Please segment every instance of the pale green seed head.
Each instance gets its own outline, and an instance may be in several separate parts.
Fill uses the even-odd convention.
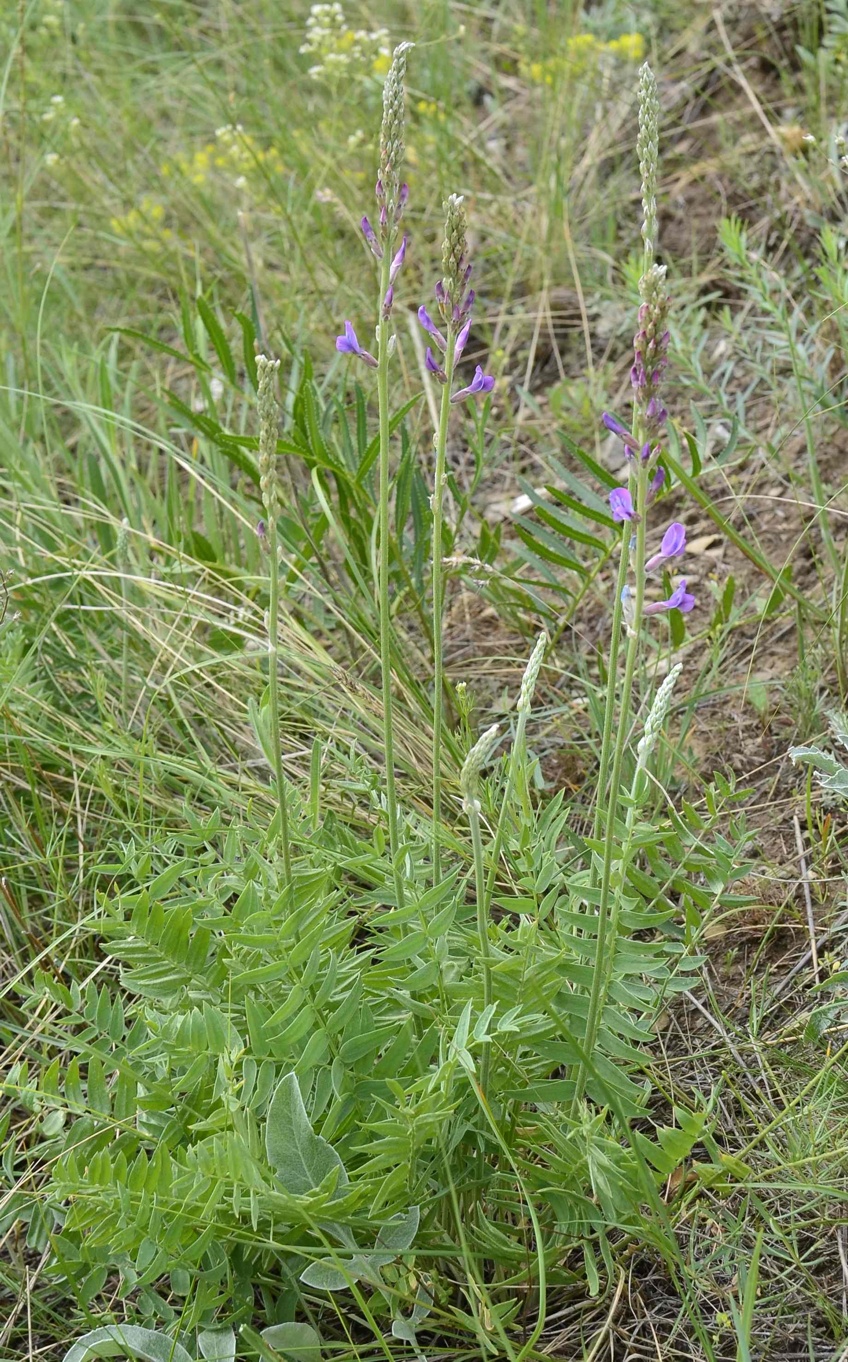
[[[460,774],[460,785],[466,809],[475,808],[479,811],[477,792],[480,774],[489,761],[500,738],[500,726],[495,724],[485,731],[468,752]]]
[[[127,517],[123,517],[118,530],[116,540],[116,558],[118,565],[122,568],[126,566],[129,558],[129,537],[130,523]]]
[[[259,447],[258,463],[262,498],[268,520],[272,525],[276,520],[279,509],[279,488],[276,465],[276,449],[279,420],[274,388],[280,361],[271,359],[261,354],[256,357],[258,383]]]
[[[670,671],[658,689],[646,721],[643,735],[637,746],[639,764],[643,766],[662,731],[670,707],[673,691],[682,669],[682,663],[677,663]]]
[[[414,45],[405,41],[395,49],[391,65],[384,84],[380,152],[380,174],[389,222],[393,222],[399,199],[402,166],[404,158],[404,122],[405,118],[404,95],[404,84],[408,54]]]
[[[442,249],[443,287],[451,308],[461,302],[465,286],[464,273],[467,250],[467,217],[463,196],[454,194],[445,202],[445,231]]]
[[[529,660],[522,681],[518,700],[516,708],[519,713],[530,713],[533,697],[548,641],[547,635],[544,631],[539,635]]]
[[[637,148],[642,184],[642,201],[643,215],[642,234],[646,255],[652,259],[655,253],[657,237],[657,217],[656,194],[658,159],[659,118],[660,108],[656,80],[650,66],[646,63],[640,68],[638,89],[639,107],[639,131],[637,139]]]

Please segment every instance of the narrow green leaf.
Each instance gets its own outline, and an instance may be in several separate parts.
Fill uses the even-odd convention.
[[[199,314],[208,333],[224,373],[231,383],[235,384],[237,380],[236,366],[229,343],[213,309],[204,297],[199,296],[196,301]]]

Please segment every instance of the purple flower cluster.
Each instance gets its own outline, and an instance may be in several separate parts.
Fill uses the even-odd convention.
[[[467,343],[471,327],[471,315],[475,298],[474,290],[468,288],[473,266],[466,264],[462,270],[459,295],[452,301],[449,296],[443,281],[439,280],[435,286],[435,294],[443,322],[446,327],[460,327],[454,343],[454,365],[459,361]],[[467,398],[489,393],[494,388],[494,377],[485,374],[481,366],[477,364],[471,384],[451,394],[450,402],[457,403]],[[444,354],[449,344],[446,336],[433,320],[423,303],[418,310],[418,322],[435,343],[436,347]],[[432,346],[427,346],[425,360],[427,369],[442,383],[447,383],[447,374],[434,353]]]
[[[630,374],[635,399],[641,408],[649,440],[657,437],[668,415],[658,393],[667,360],[669,333],[666,324],[670,302],[669,296],[664,287],[664,271],[655,265],[643,278],[640,285],[643,300],[638,313],[639,328],[634,336],[634,360]]]
[[[376,259],[382,262],[386,247],[394,241],[408,198],[408,184],[402,183],[399,187],[395,202],[390,204],[381,176],[376,183],[376,194],[379,206],[379,234],[374,228],[367,215],[361,218],[361,229],[367,245]],[[389,268],[388,285],[382,301],[381,313],[384,320],[388,320],[391,314],[394,298],[394,283],[405,259],[409,237],[404,234],[400,245],[393,257]],[[345,319],[343,335],[337,337],[335,345],[337,351],[357,356],[372,368],[378,367],[378,360],[360,345],[352,323]]]
[[[639,312],[639,328],[634,339],[635,360],[631,372],[636,418],[641,435],[639,439],[611,413],[603,412],[602,419],[604,426],[622,441],[627,459],[636,462],[637,478],[645,477],[653,470],[645,495],[646,507],[654,500],[665,480],[665,470],[658,464],[662,448],[657,441],[667,417],[659,392],[663,371],[666,367],[669,335],[665,325],[669,301],[663,286],[664,271],[654,266],[642,279],[643,302]],[[675,521],[665,530],[659,550],[644,562],[645,574],[655,571],[685,553],[686,533],[683,525]],[[695,597],[686,590],[686,579],[682,578],[667,600],[646,603],[642,608],[646,616],[672,609],[687,613],[695,606]],[[613,520],[618,523],[633,522],[639,518],[630,488],[621,486],[611,490],[609,499]],[[629,625],[633,606],[631,589],[626,586],[622,598]]]

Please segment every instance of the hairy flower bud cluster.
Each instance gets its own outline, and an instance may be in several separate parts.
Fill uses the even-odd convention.
[[[399,224],[408,198],[408,185],[399,181],[404,153],[404,82],[408,53],[414,44],[402,43],[396,48],[384,87],[379,176],[375,187],[379,208],[378,229],[374,228],[367,215],[362,217],[360,226],[367,245],[377,261],[383,262],[385,254],[394,249]],[[381,321],[388,321],[393,310],[395,281],[405,260],[409,237],[405,234],[392,257],[388,270],[388,280],[380,305]],[[349,320],[344,321],[344,333],[336,338],[336,351],[360,358],[368,367],[378,368],[378,359],[360,344],[355,329]],[[389,354],[394,344],[394,336],[389,339]]]
[[[445,204],[445,230],[442,249],[442,261],[443,277],[437,294],[443,319],[459,321],[465,303],[465,311],[469,311],[465,297],[472,267],[466,266],[467,246],[467,219],[463,196],[453,194]]]
[[[543,631],[539,635],[528,662],[522,681],[516,708],[519,713],[529,713],[548,641],[547,634]]]
[[[483,769],[489,762],[500,737],[500,726],[496,724],[485,731],[469,751],[462,766],[460,776],[460,786],[466,811],[474,810],[479,813],[480,809],[477,794],[479,779]]]
[[[670,708],[673,690],[682,670],[682,663],[677,663],[671,669],[657,691],[646,721],[643,735],[637,745],[637,754],[640,765],[644,765],[661,733]]]
[[[452,195],[444,205],[446,216],[442,257],[444,276],[436,283],[434,292],[445,331],[438,327],[423,303],[418,310],[419,323],[432,339],[440,352],[446,353],[452,344],[453,365],[459,361],[467,343],[470,332],[475,293],[468,288],[473,266],[466,261],[467,245],[466,215],[462,196]],[[488,394],[494,388],[494,379],[478,365],[471,383],[451,395],[451,403],[457,403],[468,397]],[[427,346],[425,360],[427,369],[444,385],[448,380],[445,369],[432,348]]]
[[[380,150],[380,166],[376,189],[379,212],[380,233],[384,244],[392,241],[408,197],[408,187],[400,178],[404,155],[404,84],[408,54],[414,44],[404,42],[396,47],[384,87]]]
[[[261,354],[256,357],[258,384],[259,452],[258,462],[262,500],[268,520],[273,524],[277,518],[279,510],[279,489],[276,465],[276,454],[278,431],[278,411],[274,391],[274,385],[280,362]]]
[[[666,267],[653,264],[640,279],[639,288],[642,301],[639,311],[639,327],[634,338],[634,361],[631,371],[631,381],[634,391],[634,399],[642,409],[644,432],[650,442],[657,437],[667,418],[667,412],[660,399],[659,392],[663,372],[667,364],[669,332],[666,325],[670,301],[665,284]]]
[[[643,222],[641,231],[646,253],[653,260],[657,236],[657,215],[656,192],[658,157],[659,114],[660,110],[656,80],[650,67],[646,62],[640,70],[638,91],[639,107],[639,131],[637,139],[637,147],[642,185]]]

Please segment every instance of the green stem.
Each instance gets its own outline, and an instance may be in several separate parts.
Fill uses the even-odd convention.
[[[608,664],[608,677],[593,830],[593,837],[596,842],[600,838],[605,796],[609,772],[610,759],[613,747],[613,731],[618,673],[618,664],[623,616],[623,593],[626,585],[630,553],[630,526],[625,522],[622,538],[618,575],[616,583]],[[596,863],[593,855],[590,867],[590,885],[595,886]]]
[[[629,627],[620,705],[607,804],[600,897],[597,921],[597,950],[588,1009],[583,1053],[589,1056],[593,1054],[601,1021],[607,958],[614,956],[615,944],[610,917],[610,902],[615,851],[616,825],[625,752],[627,743],[631,697],[638,656],[645,585],[646,531],[646,510],[649,475],[647,467],[640,462],[635,472],[636,496],[635,545],[633,555],[633,566],[635,581],[633,618]],[[578,1069],[572,1107],[573,1112],[582,1098],[587,1077],[585,1065],[581,1059]],[[603,800],[603,790],[599,787],[599,801]],[[615,930],[619,916],[615,913]]]
[[[396,898],[398,907],[404,903],[403,885],[399,858],[399,837],[393,749],[391,635],[389,591],[389,442],[389,392],[388,369],[389,324],[383,313],[383,303],[389,284],[389,272],[391,260],[391,242],[385,242],[382,262],[379,303],[378,398],[379,420],[379,603],[384,745],[386,776],[386,797],[389,838]]]
[[[274,772],[279,813],[285,884],[290,887],[292,876],[286,785],[283,769],[279,709],[278,650],[279,604],[279,563],[276,519],[271,515],[267,525],[268,550],[270,555],[269,616],[269,696],[271,739],[274,757]]]
[[[472,841],[477,905],[477,923],[483,979],[483,999],[484,1011],[492,1002],[492,988],[491,953],[488,930],[488,919],[479,808],[476,799],[468,800],[467,808]],[[487,1039],[482,1047],[480,1087],[485,1100],[487,1095],[490,1064],[490,1043]]]
[[[433,531],[432,566],[433,598],[434,717],[433,722],[433,873],[434,885],[441,879],[441,802],[442,746],[444,714],[443,624],[444,586],[442,555],[443,521],[443,504],[451,389],[455,362],[455,341],[454,328],[449,325],[446,336],[445,372],[448,379],[442,389],[439,424],[435,442],[435,459],[434,488],[432,497]]]

